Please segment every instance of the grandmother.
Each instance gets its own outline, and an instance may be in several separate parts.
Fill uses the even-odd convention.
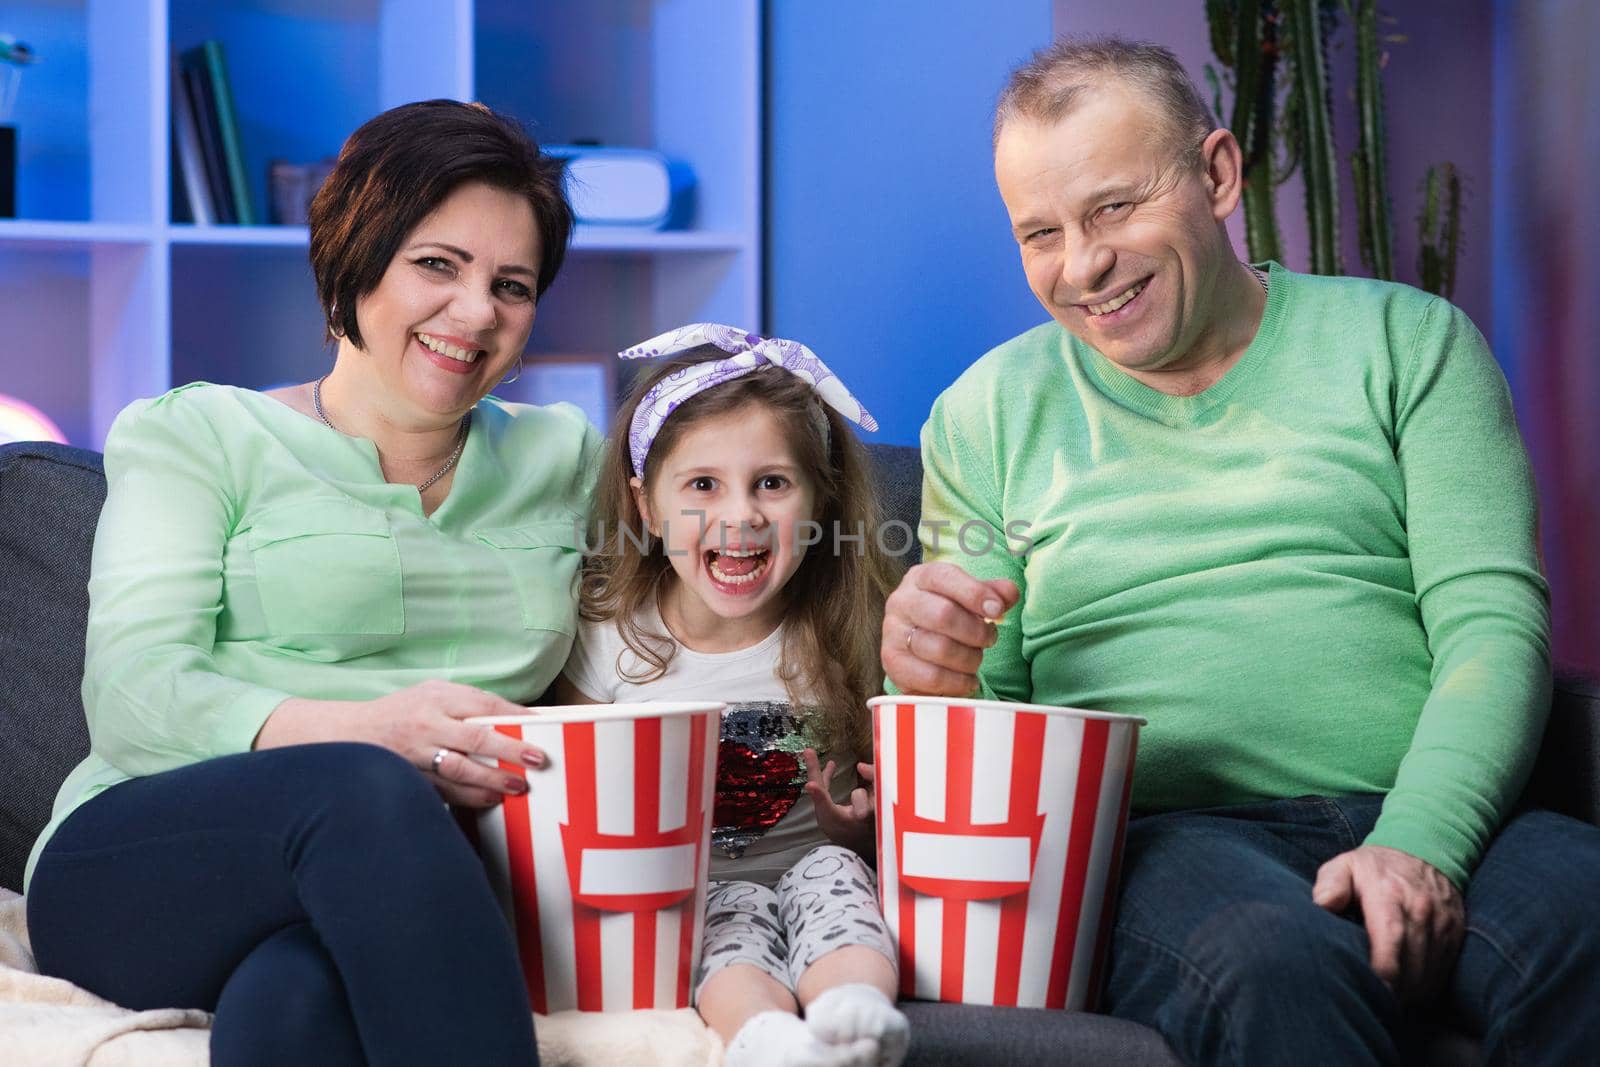
[[[520,363],[540,299],[561,266],[572,225],[557,166],[512,121],[479,105],[436,100],[386,111],[353,133],[311,209],[310,255],[336,361],[318,381],[268,392],[197,383],[127,408],[105,443],[108,495],[94,544],[84,692],[92,752],[67,780],[29,865],[28,919],[39,967],[129,1008],[184,1007],[214,1011],[214,1063],[537,1062],[532,1025],[513,942],[479,863],[442,803],[485,808],[528,788],[524,777],[498,767],[543,767],[545,754],[466,719],[515,712],[545,690],[567,657],[575,623],[575,520],[586,509],[600,439],[575,408],[508,405],[487,396]]]

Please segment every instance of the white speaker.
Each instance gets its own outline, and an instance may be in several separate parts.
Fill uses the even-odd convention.
[[[544,152],[565,162],[565,188],[577,222],[593,225],[630,226],[658,229],[681,228],[691,222],[694,178],[688,167],[650,150],[580,145],[542,145]]]

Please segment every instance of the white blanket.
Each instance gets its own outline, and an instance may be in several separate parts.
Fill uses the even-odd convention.
[[[24,898],[0,888],[0,1034],[6,1067],[207,1067],[210,1015],[196,1010],[170,1009],[138,1012],[120,1008],[62,980],[38,975],[26,931]],[[545,1067],[599,1067],[619,1063],[657,1064],[663,1067],[721,1067],[722,1044],[692,1009],[608,1014],[569,1012],[535,1018],[541,1064]]]

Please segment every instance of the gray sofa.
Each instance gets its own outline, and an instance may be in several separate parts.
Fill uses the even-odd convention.
[[[27,853],[46,820],[59,783],[87,750],[87,733],[79,694],[87,603],[85,587],[94,528],[105,490],[99,454],[44,442],[0,445],[0,769],[0,886],[20,890]],[[1043,1011],[909,1003],[914,1037],[910,1062],[923,1067],[952,1067],[959,1064],[1170,1065],[1179,1063],[1156,1033],[1138,1025],[1106,1017]],[[1573,677],[1559,680],[1551,720],[1527,802],[1549,806],[1600,824],[1600,761],[1595,734],[1600,722],[1600,686]],[[915,526],[920,513],[920,463],[914,448],[872,446],[887,514]],[[1436,1064],[1478,1062],[1471,1039],[1418,1019],[1414,1062]]]

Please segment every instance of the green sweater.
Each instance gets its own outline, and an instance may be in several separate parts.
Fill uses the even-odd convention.
[[[1399,284],[1295,274],[1273,263],[1263,324],[1239,362],[1211,388],[1190,398],[1166,395],[1140,383],[1051,322],[988,352],[938,399],[923,430],[925,558],[955,562],[982,578],[1012,578],[1024,593],[980,668],[984,696],[1145,715],[1133,799],[1137,811],[1158,811],[1298,796],[1387,792],[1381,819],[1368,840],[1426,859],[1461,887],[1523,786],[1542,733],[1550,691],[1548,597],[1535,546],[1536,496],[1504,379],[1470,319],[1447,302]]]
[[[520,702],[537,699],[563,666],[575,634],[579,523],[587,509],[602,440],[580,412],[567,404],[544,408],[486,400],[479,403],[446,500],[427,517],[415,488],[385,482],[371,441],[347,437],[261,393],[198,383],[131,406],[119,415],[106,439],[107,494],[93,546],[83,698],[92,749],[59,790],[52,821],[32,850],[27,877],[55,827],[78,805],[118,782],[249,749],[266,718],[288,696],[367,701],[434,677],[472,685]]]

